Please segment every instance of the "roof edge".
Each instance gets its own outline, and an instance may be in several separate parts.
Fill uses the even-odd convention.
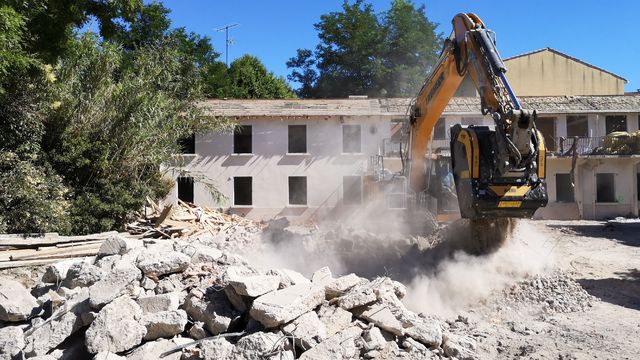
[[[516,55],[503,59],[503,61],[506,61],[538,53],[545,51],[549,51],[556,54],[577,62],[602,72],[606,73],[622,80],[626,83],[628,83],[627,79],[619,75],[607,70],[587,62],[550,47],[544,47],[546,48],[539,49],[524,53]]]

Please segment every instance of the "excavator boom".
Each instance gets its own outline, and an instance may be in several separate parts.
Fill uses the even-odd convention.
[[[495,126],[472,126],[464,127],[458,124],[451,128],[451,165],[461,214],[463,218],[478,219],[498,217],[531,217],[538,208],[546,205],[547,199],[545,180],[546,153],[542,134],[535,128],[536,111],[522,109],[520,102],[509,85],[505,74],[507,70],[496,48],[492,33],[476,15],[460,13],[453,18],[453,33],[446,41],[441,55],[433,70],[426,80],[411,108],[409,149],[411,158],[408,165],[409,184],[417,194],[426,189],[425,156],[436,123],[466,75],[470,76],[480,96],[480,110],[483,115],[490,115],[494,121]]]

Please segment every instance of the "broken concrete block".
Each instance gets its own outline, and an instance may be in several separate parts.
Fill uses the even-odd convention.
[[[89,287],[90,304],[93,308],[98,309],[124,293],[126,289],[137,285],[141,277],[141,273],[139,269],[132,267],[122,267],[108,274],[100,280]]]
[[[313,284],[298,284],[290,287],[265,294],[255,299],[249,314],[255,319],[261,322],[265,327],[269,328],[277,326],[291,321],[303,314],[310,311],[322,303],[324,299],[324,288]]]
[[[124,237],[120,235],[111,235],[104,241],[100,247],[96,256],[97,260],[107,256],[116,255],[123,255],[135,248],[143,247],[142,241],[135,239],[131,239]]]
[[[349,310],[362,306],[373,303],[377,298],[376,294],[374,290],[373,284],[367,281],[359,284],[350,289],[347,293],[337,298],[337,304],[344,309]]]
[[[33,324],[32,328],[28,330],[25,338],[26,342],[25,353],[28,357],[44,355],[62,343],[70,336],[83,327],[88,325],[92,320],[89,303],[89,291],[85,288],[78,288],[79,290],[75,297],[67,302],[64,307],[56,311],[52,316],[50,321],[37,324]]]
[[[315,312],[311,311],[305,314],[304,314],[282,328],[282,330],[285,334],[294,337],[294,345],[303,350],[307,350],[313,347],[327,338],[326,330],[324,324],[319,320],[318,316]]]
[[[76,287],[87,287],[92,285],[105,276],[105,272],[97,266],[84,262],[77,262],[68,269],[66,277],[62,284],[66,287],[72,289]]]
[[[256,297],[278,289],[280,283],[280,279],[278,276],[268,275],[254,275],[252,276],[247,276],[230,279],[229,283],[234,289],[237,294],[252,297]]]
[[[324,267],[313,273],[311,281],[315,284],[318,285],[325,285],[332,281],[333,281],[332,273],[328,267]]]
[[[366,344],[367,350],[381,350],[385,348],[387,342],[380,330],[380,329],[374,326],[369,329],[364,331],[362,337]]]
[[[157,284],[155,281],[150,278],[146,276],[144,276],[140,284],[143,289],[148,290],[153,290],[156,288]]]
[[[178,310],[174,310],[149,313],[144,314],[140,322],[148,330],[143,340],[154,340],[162,337],[165,338],[169,338],[183,332],[188,321],[187,314],[184,310],[180,309]]]
[[[463,360],[473,360],[478,359],[476,352],[476,341],[472,338],[468,336],[448,333],[443,338],[442,348],[447,356],[454,357]]]
[[[240,265],[227,266],[221,280],[223,283],[227,283],[231,281],[243,278],[248,276],[261,275],[258,271],[248,266]]]
[[[161,294],[173,292],[177,292],[182,291],[184,285],[180,281],[173,278],[170,276],[162,279],[156,284],[154,290],[156,294]]]
[[[234,355],[235,346],[228,341],[224,338],[217,338],[215,339],[205,340],[198,345],[201,350],[200,356],[205,360],[235,360]]]
[[[18,358],[18,354],[24,349],[25,343],[22,328],[15,326],[6,326],[0,329],[0,359],[13,359]]]
[[[198,247],[191,257],[191,261],[193,264],[206,263],[214,263],[223,258],[223,252],[217,249],[209,247],[203,247]]]
[[[381,277],[383,278],[378,278],[373,281],[372,280],[373,288],[379,298],[384,297],[384,294],[394,294],[398,299],[403,299],[407,291],[405,286],[401,283],[397,281],[392,280],[386,277]]]
[[[174,251],[169,252],[153,251],[155,252],[145,253],[136,264],[146,276],[155,277],[185,271],[190,263],[190,257],[182,253]]]
[[[391,308],[385,304],[375,303],[358,309],[354,311],[354,315],[359,318],[369,322],[382,329],[398,336],[404,336],[404,327],[401,321],[399,321]]]
[[[142,311],[138,304],[127,296],[121,296],[103,307],[86,332],[85,337],[85,343],[88,351],[93,354],[103,351],[120,352],[129,350],[141,343],[143,338],[146,334],[146,327],[139,323],[142,315]]]
[[[306,277],[298,272],[292,270],[286,269],[272,269],[267,272],[267,275],[274,275],[279,276],[280,280],[279,288],[281,289],[292,285],[306,283],[311,282]]]
[[[287,350],[288,341],[285,337],[272,333],[262,332],[258,332],[243,337],[237,342],[233,352],[233,359],[267,359],[271,360],[282,359],[289,359],[293,360],[293,353]]]
[[[362,333],[362,329],[356,326],[352,326],[335,334],[311,349],[305,352],[300,356],[299,360],[312,360],[335,359],[349,359],[356,358],[360,354],[356,345],[356,341]]]
[[[136,299],[136,301],[144,313],[153,313],[173,310],[177,310],[179,308],[181,295],[180,292],[172,292],[168,293],[155,295],[143,295]]]
[[[111,235],[102,243],[100,248],[96,256],[97,258],[101,258],[106,256],[115,255],[122,255],[126,253],[127,249],[127,243],[124,237],[117,235]]]
[[[164,339],[148,342],[132,351],[127,357],[127,360],[156,360],[161,359],[166,360],[180,360],[182,356],[181,350],[174,352],[162,358],[160,358],[160,355],[178,346],[191,341],[191,339],[181,338],[175,338],[170,340]]]
[[[231,285],[225,287],[224,291],[228,299],[235,309],[241,312],[246,312],[249,308],[249,304],[251,303],[250,299],[246,300],[240,295],[239,295]]]
[[[196,288],[189,294],[185,300],[183,307],[189,316],[195,321],[200,321],[205,323],[208,331],[215,335],[226,332],[233,319],[238,315],[233,309],[229,301],[223,292],[215,291],[210,291],[205,295]]]
[[[12,322],[21,321],[25,320],[37,312],[39,305],[37,301],[22,284],[10,278],[2,277],[0,280],[0,320]]]
[[[318,311],[318,316],[320,320],[325,326],[326,332],[328,337],[332,336],[336,333],[350,326],[352,321],[353,317],[352,313],[339,307],[332,306],[325,302]]]
[[[348,275],[340,277],[330,282],[325,285],[326,299],[329,300],[343,295],[350,289],[366,280],[352,273]]]
[[[106,256],[102,258],[97,259],[94,264],[96,266],[106,271],[110,271],[114,269],[115,264],[119,262],[122,258],[121,255],[112,255],[110,256]]]
[[[406,335],[421,343],[430,347],[438,347],[442,344],[443,338],[442,326],[440,325],[441,320],[435,317],[423,316],[414,313],[404,308],[400,311],[396,312],[396,316],[403,324],[405,335]]]
[[[85,261],[83,260],[72,259],[74,260],[67,260],[61,261],[48,265],[47,266],[41,280],[46,283],[60,284],[66,277],[68,269],[74,264]]]
[[[126,358],[111,352],[104,351],[97,354],[93,357],[93,360],[126,360]]]
[[[205,329],[205,325],[204,323],[200,321],[196,321],[190,328],[188,331],[188,336],[196,340],[204,339],[205,338],[211,336],[211,334]]]
[[[440,327],[437,323],[432,323],[423,322],[419,323],[416,323],[412,326],[405,329],[405,334],[410,337],[421,343],[426,345],[430,347],[438,347],[442,343],[443,339],[442,331]]]
[[[44,355],[40,356],[30,357],[27,359],[32,360],[57,360],[59,359],[55,356],[51,355]]]

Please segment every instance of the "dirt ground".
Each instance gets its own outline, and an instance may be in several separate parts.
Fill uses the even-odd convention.
[[[478,353],[482,359],[503,358],[549,359],[639,359],[640,350],[640,222],[560,221],[528,221],[542,235],[550,246],[548,255],[553,259],[552,267],[558,267],[575,280],[590,294],[601,300],[591,301],[592,306],[584,311],[561,313],[548,313],[533,310],[523,304],[510,307],[500,306],[500,297],[491,298],[482,305],[468,307],[470,325],[478,343]]]

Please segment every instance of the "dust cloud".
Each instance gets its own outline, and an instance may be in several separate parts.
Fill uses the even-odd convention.
[[[410,219],[405,212],[390,211],[379,204],[369,204],[366,208],[347,215],[339,214],[336,218],[324,221],[312,227],[291,227],[285,219],[274,220],[264,233],[262,241],[244,255],[252,265],[262,268],[286,268],[296,270],[309,277],[318,269],[328,265],[335,277],[353,272],[369,279],[379,276],[388,276],[405,284],[408,288],[408,293],[404,301],[407,307],[413,311],[450,316],[483,299],[491,294],[528,275],[539,273],[552,263],[550,242],[526,220],[518,221],[511,235],[498,250],[488,255],[478,256],[470,255],[464,251],[464,244],[474,243],[470,239],[470,233],[463,231],[444,231],[444,239],[433,236],[417,236],[408,223],[417,221],[415,215]],[[426,216],[422,222],[429,222]]]
[[[436,269],[416,276],[407,284],[408,292],[404,300],[407,307],[415,312],[426,312],[443,316],[451,316],[463,310],[469,305],[480,302],[494,292],[499,291],[526,276],[540,273],[547,269],[553,263],[551,243],[544,235],[539,233],[532,224],[525,220],[520,220],[511,236],[501,248],[492,254],[481,256],[472,256],[460,250],[454,252],[452,256],[439,264]]]

